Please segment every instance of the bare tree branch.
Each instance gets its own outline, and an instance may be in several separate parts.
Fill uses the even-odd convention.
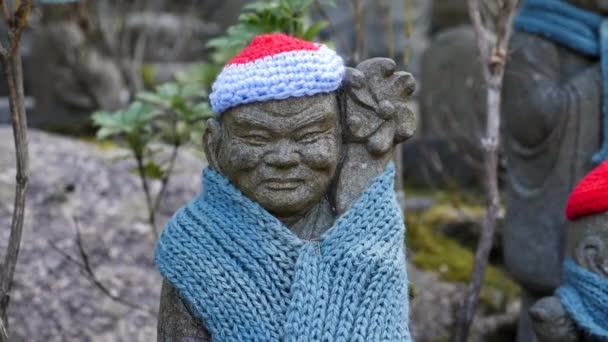
[[[7,311],[10,300],[10,295],[14,279],[14,275],[20,249],[25,213],[26,195],[29,173],[29,159],[27,129],[27,119],[25,109],[25,99],[23,87],[23,77],[21,57],[18,52],[19,45],[22,31],[25,26],[32,0],[27,0],[21,3],[14,17],[6,21],[11,23],[9,30],[9,43],[12,47],[7,51],[3,46],[0,52],[5,77],[8,84],[10,109],[16,155],[17,172],[13,214],[11,224],[9,240],[6,255],[1,269],[2,273],[0,279],[0,319],[2,326],[0,337],[0,342],[9,341]],[[8,13],[8,9],[4,10],[7,2],[1,1],[2,11]]]
[[[518,0],[496,0],[490,4],[498,8],[495,15],[491,15],[489,21],[493,26],[496,38],[493,42],[488,39],[485,32],[479,0],[468,0],[469,12],[476,34],[484,78],[487,86],[487,118],[486,137],[481,141],[484,153],[484,165],[486,188],[487,211],[484,220],[480,239],[475,256],[472,278],[464,300],[461,306],[454,337],[455,342],[466,342],[470,326],[473,319],[487,264],[499,213],[499,195],[497,170],[498,166],[498,149],[499,145],[501,96],[503,79],[506,60],[506,52],[510,38],[512,22],[515,14]]]
[[[365,59],[366,59],[365,29],[364,22],[365,24],[364,9],[363,10],[364,4],[363,0],[351,0],[351,7],[355,26],[356,42],[355,47],[354,58],[355,64],[357,64]]]

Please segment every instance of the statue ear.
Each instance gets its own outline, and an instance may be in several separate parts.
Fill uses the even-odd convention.
[[[210,167],[217,171],[221,173],[218,162],[218,156],[220,143],[222,135],[222,128],[221,124],[218,119],[212,118],[207,121],[205,131],[203,137],[203,145],[206,157]]]
[[[576,248],[576,256],[578,264],[591,271],[604,277],[608,277],[608,251],[605,244],[599,236],[588,236],[581,241]]]

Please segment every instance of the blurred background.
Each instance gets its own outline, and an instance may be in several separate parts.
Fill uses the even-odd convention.
[[[68,4],[34,3],[21,43],[29,130],[31,173],[23,241],[9,311],[10,329],[16,341],[155,341],[161,278],[151,263],[156,236],[170,215],[198,192],[205,159],[200,145],[205,120],[212,115],[207,100],[210,86],[221,67],[257,33],[280,31],[332,45],[352,67],[366,58],[388,56],[416,77],[419,86],[410,105],[419,118],[417,135],[401,149],[410,266],[412,330],[416,341],[447,341],[471,272],[473,255],[485,209],[481,189],[481,152],[478,145],[484,129],[485,98],[473,30],[469,27],[466,0],[279,0],[257,1],[229,0],[83,0]],[[519,309],[519,288],[503,271],[499,228],[472,333],[471,341],[513,341]],[[3,78],[0,87],[0,227],[9,227],[13,206],[15,164],[7,86]],[[9,230],[0,228],[0,252],[5,250]]]

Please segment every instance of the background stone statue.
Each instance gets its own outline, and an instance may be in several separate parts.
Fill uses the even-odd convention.
[[[307,97],[300,97],[242,105],[229,110],[218,119],[208,121],[204,139],[205,150],[211,167],[225,176],[245,194],[259,203],[284,223],[299,237],[311,240],[318,239],[333,223],[336,217],[347,210],[350,206],[383,170],[392,158],[395,146],[413,135],[415,128],[415,117],[404,104],[416,87],[411,74],[395,70],[395,64],[391,59],[375,58],[361,63],[356,69],[348,68],[341,88],[335,92]],[[211,339],[203,323],[193,317],[172,286],[165,281],[162,291],[159,318],[158,335],[159,341],[207,341]],[[297,165],[301,173],[299,180],[279,179],[272,182],[270,190],[256,187],[257,180],[270,170],[288,169]],[[275,153],[263,154],[242,144],[241,140],[247,140],[249,145],[270,139],[284,139]],[[274,192],[271,188],[288,189],[303,179],[307,185],[291,192]],[[298,157],[290,152],[298,147],[301,153]],[[274,138],[270,137],[269,132],[274,132]]]
[[[608,212],[588,217],[569,223],[568,232],[568,245],[567,252],[568,256],[574,259],[578,265],[607,279],[608,282]],[[569,315],[557,296],[549,296],[538,301],[531,307],[530,312],[535,332],[541,342],[590,341],[601,341],[585,334],[576,325],[573,319]]]
[[[517,31],[513,37],[510,60],[505,73],[503,115],[504,125],[504,148],[507,160],[506,227],[504,234],[505,261],[510,271],[525,289],[523,312],[520,322],[518,341],[530,341],[534,338],[526,310],[530,304],[541,297],[552,293],[559,283],[566,245],[565,220],[563,213],[569,193],[577,182],[593,167],[591,158],[600,146],[602,114],[602,74],[599,60],[588,57],[539,36]],[[605,13],[608,8],[605,1],[570,0],[569,3],[584,9]]]
[[[574,190],[569,199],[566,211],[568,219],[568,231],[567,256],[569,260],[565,268],[561,287],[557,290],[555,295],[543,298],[531,307],[530,312],[536,334],[541,342],[580,341],[602,341],[608,336],[608,203],[604,197],[608,189],[608,162],[605,162],[584,178]]]

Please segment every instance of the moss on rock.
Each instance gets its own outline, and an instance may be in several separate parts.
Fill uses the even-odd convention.
[[[407,236],[407,244],[410,251],[410,259],[419,269],[436,271],[442,280],[453,282],[469,282],[473,268],[474,252],[436,230],[438,226],[458,219],[465,215],[473,217],[478,217],[484,215],[485,209],[481,204],[467,203],[459,203],[456,207],[453,202],[454,196],[448,201],[449,196],[437,194],[437,204],[425,212],[406,214]],[[500,267],[490,264],[486,271],[481,297],[482,301],[491,308],[496,309],[518,296],[520,291],[519,287]]]

